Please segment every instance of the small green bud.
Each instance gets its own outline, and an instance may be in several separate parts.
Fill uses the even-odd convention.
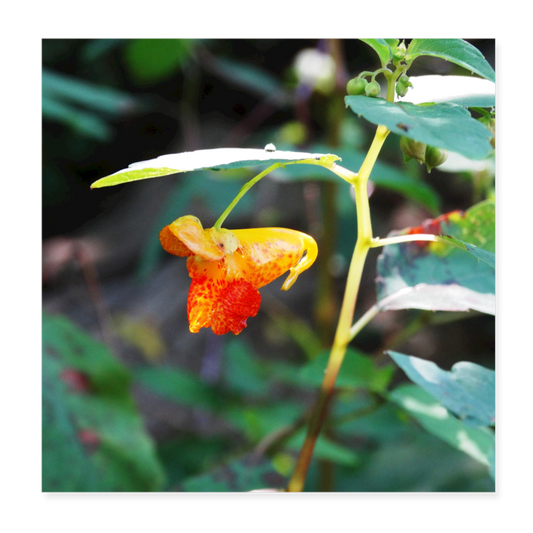
[[[361,95],[365,94],[365,89],[368,83],[366,79],[362,78],[353,78],[347,83],[346,90],[348,95]]]
[[[401,60],[405,57],[406,51],[406,47],[404,42],[403,42],[394,50],[393,55],[394,59],[398,61]]]
[[[400,147],[404,155],[404,162],[408,162],[410,159],[414,158],[421,164],[425,162],[426,144],[409,138],[402,135],[400,142]]]
[[[426,148],[425,157],[425,162],[427,167],[428,173],[432,170],[430,169],[437,167],[442,164],[447,160],[448,156],[448,151],[444,150],[428,145]]]
[[[396,85],[395,89],[398,96],[402,97],[406,95],[408,90],[408,86],[407,85],[402,83],[399,81]]]
[[[411,82],[410,83],[409,78],[406,74],[402,74],[398,80],[398,81],[395,88],[396,90],[397,95],[401,97],[405,96],[407,94],[408,88],[413,86]]]
[[[366,85],[365,90],[366,95],[371,97],[375,97],[379,95],[381,91],[381,88],[379,84],[375,81],[371,81]]]

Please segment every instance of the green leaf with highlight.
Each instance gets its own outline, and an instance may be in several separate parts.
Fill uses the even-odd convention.
[[[384,310],[415,308],[428,310],[465,311],[471,309],[495,315],[495,278],[494,261],[495,239],[495,204],[491,201],[486,201],[472,207],[464,213],[457,211],[443,215],[435,219],[425,221],[421,226],[391,233],[391,237],[397,235],[433,234],[444,236],[454,243],[459,237],[462,242],[461,249],[443,242],[414,241],[385,246],[377,262],[378,275],[376,283],[379,307]]]
[[[413,39],[409,45],[405,59],[411,61],[421,56],[429,56],[438,57],[456,64],[491,81],[495,81],[495,74],[494,70],[484,57],[479,50],[469,43],[462,39]]]
[[[436,400],[426,391],[415,385],[408,384],[399,386],[389,395],[390,399],[405,410],[414,418],[430,433],[438,437],[453,447],[462,451],[489,468],[490,473],[494,478],[495,439],[494,432],[488,428],[477,428],[471,427],[454,417]]]
[[[389,351],[390,357],[397,363],[411,380],[429,393],[445,407],[456,415],[468,425],[475,427],[491,426],[495,424],[495,372],[491,370],[470,362],[459,362],[453,365],[451,371],[445,371],[441,369],[432,361]]]
[[[392,132],[432,146],[458,153],[470,159],[478,160],[483,159],[494,151],[490,143],[492,135],[486,127],[471,116],[468,110],[461,106],[448,103],[439,103],[432,105],[416,105],[408,102],[392,103],[380,98],[371,98],[364,96],[346,96],[345,100],[346,104],[355,113],[362,116],[373,124],[385,126]]]
[[[154,159],[131,164],[128,168],[98,180],[90,188],[97,188],[115,185],[178,173],[204,169],[221,170],[241,168],[250,166],[279,164],[281,166],[294,163],[311,164],[330,164],[341,159],[337,156],[330,154],[321,154],[301,152],[276,151],[274,147],[267,146],[264,150],[258,149],[236,148],[222,148],[179,153],[175,154],[164,155]]]

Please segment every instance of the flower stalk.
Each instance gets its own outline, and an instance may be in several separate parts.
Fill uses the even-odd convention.
[[[238,194],[237,195],[214,224],[214,228],[218,230],[221,228],[222,224],[230,213],[247,191],[261,179],[274,170],[280,167],[282,163],[275,163],[259,174],[242,186]]]
[[[329,169],[354,186],[358,228],[358,235],[348,274],[347,282],[336,333],[317,402],[312,414],[306,437],[293,473],[287,487],[287,492],[299,492],[303,490],[306,476],[316,442],[321,431],[332,395],[336,379],[345,356],[348,344],[352,339],[351,330],[357,297],[365,261],[372,242],[372,228],[367,187],[370,174],[389,131],[385,126],[380,125],[377,129],[373,142],[361,167],[358,174],[349,171],[338,165],[334,165]]]

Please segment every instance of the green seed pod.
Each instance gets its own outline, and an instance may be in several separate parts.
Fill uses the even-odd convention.
[[[366,85],[365,90],[366,95],[371,97],[375,97],[379,95],[381,91],[381,88],[379,84],[375,81],[371,81]]]
[[[361,95],[365,94],[365,89],[368,83],[366,79],[362,78],[352,78],[347,84],[346,90],[348,95]]]
[[[414,158],[421,164],[425,162],[426,146],[424,143],[402,136],[400,142],[400,147],[404,155],[404,162],[408,162],[410,159]]]
[[[448,151],[444,150],[428,145],[426,148],[425,157],[425,162],[427,167],[428,173],[434,168],[442,164],[446,161],[448,156]]]

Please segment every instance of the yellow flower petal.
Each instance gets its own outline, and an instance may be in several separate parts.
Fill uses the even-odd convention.
[[[310,267],[316,259],[318,252],[317,245],[313,238],[304,233],[284,228],[257,228],[242,230],[232,230],[239,240],[240,245],[233,257],[240,253],[241,259],[237,258],[235,262],[240,270],[248,272],[245,277],[254,287],[259,288],[269,283],[290,269],[290,274],[282,286],[282,290],[288,290],[296,280],[299,274]]]
[[[198,218],[190,215],[179,218],[164,228],[160,234],[161,243],[165,250],[176,255],[183,255],[180,253],[176,253],[170,250],[182,251],[182,244],[194,254],[210,261],[221,260],[224,256],[224,249],[216,244],[212,238],[212,234],[210,230],[204,230],[202,225]]]

